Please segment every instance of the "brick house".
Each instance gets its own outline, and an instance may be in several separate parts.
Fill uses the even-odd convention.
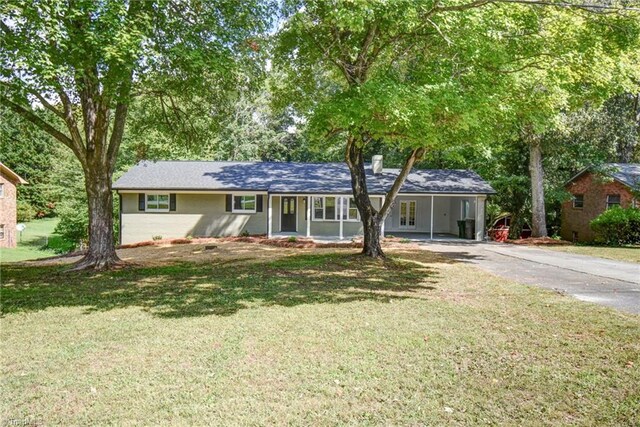
[[[17,194],[16,187],[17,184],[26,184],[26,181],[10,169],[0,162],[0,248],[11,248],[15,247],[17,242],[16,235],[17,209],[16,205],[17,203],[16,198]]]
[[[595,236],[590,228],[590,222],[607,209],[614,206],[620,206],[624,208],[633,206],[638,207],[638,201],[634,199],[633,191],[640,189],[640,164],[622,163],[609,163],[596,168],[592,167],[585,168],[566,183],[565,187],[573,197],[562,204],[561,215],[561,235],[564,240],[585,242],[593,240]]]

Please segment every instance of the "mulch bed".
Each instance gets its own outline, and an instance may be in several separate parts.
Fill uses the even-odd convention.
[[[545,246],[552,245],[571,245],[572,243],[568,241],[562,240],[553,239],[549,237],[543,237],[537,238],[529,237],[531,238],[519,239],[514,239],[516,240],[509,239],[504,242],[507,243],[521,245]]]
[[[178,238],[174,239],[165,239],[146,241],[138,242],[130,244],[126,244],[117,246],[117,249],[126,249],[143,247],[148,246],[166,245],[169,244],[173,245],[180,244],[202,243],[206,243],[214,241],[215,239],[208,238],[204,239],[197,239]]]
[[[285,238],[269,239],[264,235],[258,235],[254,236],[239,236],[216,238],[195,238],[189,239],[185,238],[153,240],[121,245],[117,249],[126,249],[150,246],[188,244],[205,244],[217,242],[236,242],[260,244],[277,247],[290,248],[362,248],[362,242],[347,241],[343,243],[339,242],[323,243],[314,242],[312,239],[302,238],[296,238],[295,242]]]
[[[262,244],[271,246],[287,248],[362,248],[362,242],[358,242],[350,241],[342,243],[337,242],[321,243],[315,242],[311,239],[305,238],[296,238],[295,242],[285,238],[269,239],[265,236],[239,236],[237,237],[229,237],[221,238],[220,241],[225,241]]]

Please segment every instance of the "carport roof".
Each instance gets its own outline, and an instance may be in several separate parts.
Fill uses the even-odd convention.
[[[244,162],[192,161],[142,161],[130,169],[114,183],[113,188],[117,190],[198,190],[265,191],[273,193],[323,194],[351,194],[351,179],[348,167],[343,163]],[[400,193],[490,194],[495,193],[492,187],[477,174],[469,170],[432,169],[428,170],[414,169],[409,175]],[[385,194],[391,187],[400,170],[384,168],[381,174],[373,174],[370,165],[366,165],[367,183],[370,194]]]

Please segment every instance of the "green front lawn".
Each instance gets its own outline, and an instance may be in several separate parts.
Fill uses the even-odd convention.
[[[16,248],[0,248],[0,263],[14,262],[49,257],[53,256],[66,249],[66,245],[61,236],[54,234],[54,230],[59,220],[56,218],[43,218],[26,223],[26,228],[22,233],[22,238],[18,238],[18,243]]]
[[[586,255],[615,260],[640,263],[640,246],[632,247],[610,247],[602,246],[580,245],[564,245],[560,246],[548,245],[544,248],[558,251]]]
[[[29,419],[45,425],[334,425],[338,424],[367,425],[638,425],[640,421],[640,318],[492,276],[469,265],[445,260],[425,251],[397,249],[392,262],[382,263],[363,259],[349,251],[317,251],[257,259],[256,252],[292,254],[258,245],[245,245],[235,259],[217,258],[214,250],[211,262],[130,267],[106,273],[66,273],[62,266],[10,265],[3,268],[2,311],[2,411],[4,422]],[[144,249],[171,254],[174,247]]]

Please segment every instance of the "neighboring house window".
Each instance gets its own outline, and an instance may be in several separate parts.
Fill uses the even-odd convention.
[[[3,198],[4,196],[4,184],[2,183],[0,183],[0,198]]]
[[[256,213],[256,195],[233,195],[233,207],[232,212],[237,213]]]
[[[146,211],[153,212],[169,212],[169,194],[146,194]]]
[[[337,218],[337,198],[333,196],[328,196],[324,197],[313,197],[313,221],[336,220]]]
[[[5,236],[5,226],[4,224],[0,224],[0,240],[4,240]]]
[[[344,221],[359,221],[359,212],[355,203],[355,199],[351,198],[343,197],[342,200],[342,217]]]
[[[620,206],[620,195],[608,195],[607,198],[607,209],[609,209],[616,206]]]
[[[576,208],[580,208],[580,209],[584,207],[584,195],[580,194],[578,195],[574,195],[573,198],[573,207]]]

